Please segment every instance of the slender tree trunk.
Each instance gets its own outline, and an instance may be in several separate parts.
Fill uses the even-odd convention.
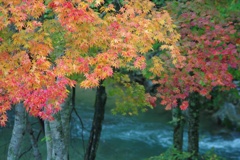
[[[7,160],[18,160],[19,153],[22,140],[24,135],[25,135],[26,125],[26,117],[25,110],[23,106],[23,103],[20,103],[15,106],[15,114],[14,125],[12,135],[9,146],[8,151],[8,153]]]
[[[175,148],[181,152],[182,150],[183,144],[183,140],[184,124],[184,120],[183,118],[181,109],[178,107],[172,109],[172,116],[174,128],[173,137],[173,144],[174,148]]]
[[[27,130],[29,134],[32,147],[33,151],[33,155],[35,160],[42,160],[42,157],[38,147],[37,140],[35,136],[34,137],[34,132],[31,125],[29,121],[27,123]]]
[[[101,134],[102,127],[102,123],[104,119],[105,106],[107,98],[107,93],[106,95],[105,87],[101,85],[103,83],[101,83],[97,90],[95,102],[95,109],[94,116],[92,124],[92,127],[89,140],[87,149],[85,155],[85,160],[93,160],[95,159],[98,146]]]
[[[65,141],[64,132],[63,126],[61,121],[61,117],[60,113],[57,113],[54,117],[55,119],[53,121],[49,122],[50,130],[51,130],[52,144],[52,159],[55,160],[67,160],[67,154],[68,156],[67,149]]]
[[[71,107],[69,103],[71,95],[66,100],[61,106],[62,107],[61,111],[54,116],[54,120],[49,122],[45,121],[45,133],[47,149],[47,160],[68,160],[69,158],[69,152],[70,132],[70,113]]]
[[[46,121],[45,119],[44,124],[45,137],[47,152],[47,160],[52,160],[53,146],[52,141],[52,137],[50,129],[49,121]]]
[[[62,109],[60,113],[61,115],[61,122],[64,135],[64,140],[66,148],[67,155],[67,159],[69,159],[69,154],[70,138],[70,117],[71,111],[73,106],[71,105],[70,104],[70,100],[71,100],[69,96],[65,103],[62,107]]]
[[[191,102],[188,109],[188,152],[192,153],[193,155],[191,159],[196,159],[198,157],[199,149],[199,109],[198,105],[191,105]],[[196,99],[195,101],[197,101]]]

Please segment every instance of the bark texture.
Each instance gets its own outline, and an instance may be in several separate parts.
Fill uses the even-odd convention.
[[[61,121],[64,137],[64,141],[66,148],[65,147],[67,154],[67,159],[69,159],[69,154],[70,138],[70,116],[72,108],[72,105],[70,105],[70,100],[72,99],[68,98],[64,105],[62,107],[62,111],[60,113],[61,117]]]
[[[67,147],[65,142],[64,128],[61,121],[61,116],[59,112],[58,114],[54,116],[55,120],[50,122],[49,123],[50,128],[51,132],[51,134],[52,140],[51,138],[52,144],[52,159],[55,160],[67,160]]]
[[[71,93],[68,98],[66,100],[61,106],[62,107],[61,111],[54,116],[54,120],[49,122],[47,121],[43,122],[45,123],[45,133],[47,149],[47,160],[68,160],[69,158],[69,151],[70,131],[70,112],[71,108],[70,101]]]
[[[53,150],[52,141],[52,137],[50,129],[50,126],[48,121],[44,121],[44,125],[45,137],[47,152],[47,160],[52,160],[52,154]]]
[[[23,106],[23,103],[20,103],[15,106],[15,113],[14,124],[13,128],[12,135],[9,146],[8,151],[8,153],[7,160],[18,160],[19,158],[19,153],[22,140],[25,133],[26,127],[26,115],[25,110]]]
[[[172,116],[174,128],[173,137],[173,144],[174,148],[175,148],[181,152],[182,151],[183,143],[183,136],[184,126],[184,122],[181,109],[178,107],[172,109]]]
[[[97,89],[96,97],[95,102],[95,109],[94,116],[92,124],[92,127],[89,140],[87,149],[85,155],[85,160],[93,160],[95,159],[98,146],[101,134],[102,128],[102,123],[104,119],[105,106],[107,98],[107,96],[104,85],[103,87],[101,84]]]
[[[196,159],[198,157],[199,149],[199,109],[198,105],[191,105],[191,102],[190,105],[188,109],[188,152],[192,153],[193,155],[191,159]]]

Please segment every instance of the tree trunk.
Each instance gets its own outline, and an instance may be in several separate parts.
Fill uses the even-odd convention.
[[[102,123],[104,119],[105,106],[107,97],[107,95],[105,91],[105,87],[101,85],[103,83],[101,82],[99,87],[97,89],[95,103],[95,109],[94,116],[92,124],[92,127],[89,140],[87,149],[85,155],[85,160],[93,160],[95,159],[98,146],[100,138],[102,127]]]
[[[50,129],[49,121],[46,121],[45,119],[44,124],[45,137],[47,152],[47,160],[52,160],[53,146],[52,141],[52,137]]]
[[[198,157],[199,147],[199,109],[198,105],[191,105],[191,102],[188,109],[188,152],[192,153],[193,155],[191,159],[196,159]],[[197,101],[196,99],[195,102]]]
[[[57,160],[67,160],[67,155],[68,155],[67,151],[67,147],[65,142],[64,131],[64,126],[63,126],[61,121],[61,117],[60,113],[57,113],[54,117],[55,119],[53,121],[49,122],[50,129],[51,133],[52,141],[52,159]]]
[[[69,154],[70,138],[70,118],[71,110],[73,106],[71,105],[70,104],[70,95],[63,106],[62,104],[62,109],[60,113],[61,115],[61,120],[64,136],[64,140],[66,148],[67,155],[67,159],[69,159]]]
[[[18,160],[19,153],[22,140],[25,133],[26,127],[26,117],[25,110],[23,106],[23,103],[20,103],[15,106],[15,114],[14,125],[12,133],[12,135],[9,146],[8,151],[8,153],[7,160]]]
[[[45,133],[47,149],[47,160],[68,160],[69,158],[69,152],[70,132],[70,113],[71,107],[69,103],[71,95],[66,100],[61,106],[62,107],[61,111],[54,116],[54,120],[49,122],[45,121]]]
[[[172,109],[172,116],[174,128],[173,139],[173,144],[174,148],[175,148],[181,152],[182,152],[183,143],[183,139],[184,125],[184,120],[183,118],[181,109],[178,107],[176,107]]]

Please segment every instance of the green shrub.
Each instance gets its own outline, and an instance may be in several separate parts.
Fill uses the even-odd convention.
[[[191,153],[187,152],[181,152],[174,148],[170,148],[165,152],[163,153],[158,156],[152,157],[147,160],[169,160],[167,159],[176,160],[185,160],[191,157]]]
[[[186,160],[192,156],[192,154],[188,152],[184,152],[186,151],[181,152],[174,148],[170,148],[165,152],[163,153],[158,156],[151,157],[148,159],[146,160]],[[225,159],[217,155],[214,151],[214,149],[212,149],[208,151],[204,154],[203,155],[199,155],[199,157],[195,159],[191,159],[194,160],[225,160]]]

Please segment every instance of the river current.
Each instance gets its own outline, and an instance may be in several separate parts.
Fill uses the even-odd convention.
[[[172,140],[173,129],[169,121],[171,121],[171,115],[170,111],[165,111],[164,109],[158,108],[151,110],[151,109],[145,113],[141,113],[137,116],[131,116],[111,115],[110,109],[114,107],[113,99],[109,98],[108,100],[101,138],[97,155],[97,160],[142,160],[150,157],[159,155],[172,145]],[[214,148],[215,153],[229,160],[240,160],[240,133],[227,130],[216,126],[210,118],[211,117],[203,117],[206,115],[201,115],[200,134],[199,146],[201,155],[202,154]],[[84,140],[86,145],[91,127],[91,125],[93,114],[93,102],[86,96],[95,92],[89,91],[89,94],[82,95],[78,100],[78,111],[83,121],[85,129],[83,130],[76,116],[73,116],[72,131],[71,131],[73,139],[81,139],[83,134]],[[184,137],[184,149],[187,150],[187,130],[185,130]],[[79,147],[78,150],[81,150]],[[83,148],[81,152],[83,152]]]

